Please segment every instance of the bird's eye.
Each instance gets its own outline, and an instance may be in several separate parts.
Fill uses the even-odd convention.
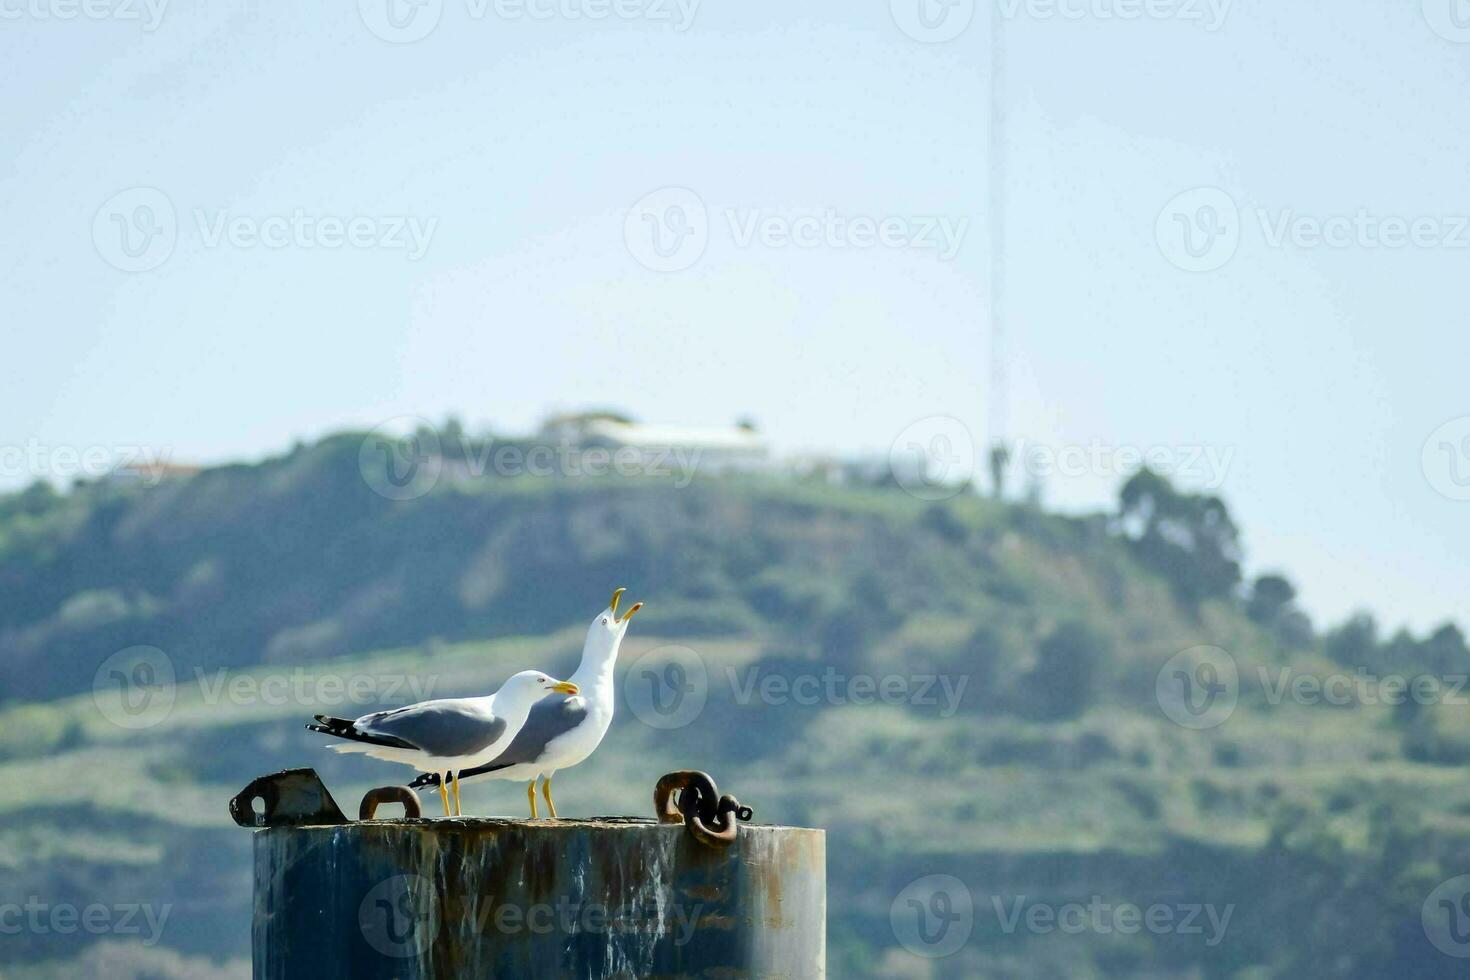
[[[603,625],[607,625],[609,620],[605,617],[603,617],[601,621],[602,626]]]

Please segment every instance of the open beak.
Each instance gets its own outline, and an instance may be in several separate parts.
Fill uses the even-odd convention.
[[[630,608],[624,617],[617,622],[620,624],[625,624],[645,605],[641,602],[637,602]]]
[[[576,684],[569,682],[559,682],[551,686],[551,691],[561,694],[574,696],[580,693],[579,688]]]
[[[615,620],[620,599],[622,594],[627,591],[626,588],[617,588],[612,595],[610,603],[610,608]]]

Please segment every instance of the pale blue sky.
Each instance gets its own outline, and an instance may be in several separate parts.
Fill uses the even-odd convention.
[[[337,6],[174,1],[151,31],[144,0],[93,0],[105,18],[59,19],[68,0],[3,0],[0,24],[0,191],[8,232],[0,241],[0,317],[11,371],[0,394],[0,447],[164,447],[179,461],[255,457],[331,430],[409,413],[524,429],[551,407],[613,404],[653,421],[725,422],[750,413],[780,447],[880,452],[924,416],[955,415],[982,441],[989,437],[989,7],[951,41],[925,44],[899,29],[918,0],[791,2],[704,0],[682,30],[677,0],[617,0],[633,18],[536,17],[472,0],[427,0],[435,28],[415,43],[388,43],[379,0]],[[1421,626],[1459,615],[1470,588],[1470,502],[1457,500],[1453,449],[1427,475],[1420,451],[1441,425],[1470,415],[1464,295],[1470,240],[1454,219],[1470,213],[1470,35],[1449,18],[1453,0],[1386,5],[1374,0],[1236,0],[1213,31],[1208,0],[1153,0],[1170,17],[1106,19],[1120,0],[1063,0],[1077,18],[1047,17],[1045,0],[1006,0],[1009,256],[1008,435],[1082,462],[1047,480],[1047,500],[1071,510],[1109,502],[1119,481],[1112,450],[1162,448],[1195,485],[1217,483],[1245,528],[1252,566],[1288,569],[1315,615],[1336,619],[1358,605]],[[937,218],[964,232],[951,259],[925,248],[770,245],[742,240],[746,222],[830,211],[917,232]],[[647,193],[689,188],[708,214],[708,247],[689,269],[652,272],[624,238],[627,214]],[[1237,208],[1239,247],[1220,267],[1194,272],[1158,217],[1177,194],[1202,186]],[[125,211],[158,200],[175,213],[176,243],[155,268],[125,273],[107,237],[118,192]],[[271,234],[294,216],[368,219],[363,247],[324,248],[305,232],[288,231],[282,247],[212,238],[222,219]],[[1352,218],[1365,211],[1346,248],[1271,240],[1282,221]],[[1430,247],[1372,248],[1383,219],[1422,219]],[[422,256],[391,246],[399,218],[428,234]],[[587,0],[533,0],[539,10],[588,11]]]

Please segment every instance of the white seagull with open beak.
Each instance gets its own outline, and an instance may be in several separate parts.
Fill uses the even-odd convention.
[[[631,620],[644,604],[635,602],[620,619],[617,613],[624,588],[614,591],[609,606],[595,618],[588,629],[580,665],[570,681],[582,693],[566,697],[548,697],[535,705],[520,732],[502,753],[486,762],[460,772],[456,779],[493,779],[528,780],[527,794],[532,818],[538,817],[535,791],[537,779],[543,777],[542,792],[552,819],[558,816],[551,794],[551,780],[555,772],[581,763],[597,749],[610,727],[614,711],[614,669],[620,645]],[[437,768],[416,778],[409,786],[419,788],[443,785]]]

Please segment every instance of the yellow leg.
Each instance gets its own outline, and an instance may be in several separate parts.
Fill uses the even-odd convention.
[[[534,778],[528,785],[528,789],[527,793],[529,802],[531,819],[538,819],[537,803],[535,795],[535,791],[536,783]]]
[[[547,776],[542,784],[542,791],[552,819],[559,819],[551,794],[551,777]]]
[[[445,780],[442,776],[439,783],[439,790],[444,810],[444,816],[451,816],[449,795],[445,784]]]
[[[460,774],[456,771],[453,786],[454,814],[457,817],[462,815],[461,807],[460,788]]]

